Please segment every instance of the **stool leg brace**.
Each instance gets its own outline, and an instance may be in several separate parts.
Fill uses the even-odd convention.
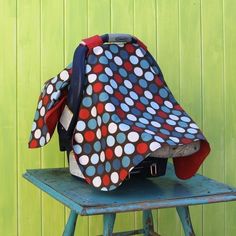
[[[150,210],[143,210],[143,229],[139,229],[130,231],[119,232],[113,233],[113,230],[116,217],[116,213],[107,213],[103,214],[103,232],[103,236],[126,236],[138,234],[142,234],[145,236],[160,236],[158,233],[154,232],[154,226],[153,222],[152,211]],[[180,218],[182,225],[184,230],[185,236],[195,236],[192,225],[188,206],[177,206],[176,209]],[[77,218],[78,214],[75,211],[71,210],[71,212],[64,230],[63,235],[64,236],[73,236],[74,234]]]

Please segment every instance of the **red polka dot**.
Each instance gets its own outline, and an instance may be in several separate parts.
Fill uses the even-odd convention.
[[[133,130],[138,132],[142,131],[142,128],[135,126],[132,127]]]
[[[163,86],[163,82],[158,75],[157,77],[156,75],[154,82],[155,80],[155,82],[159,87]]]
[[[92,180],[90,178],[86,177],[85,178],[86,182],[89,184],[93,183],[92,182]]]
[[[181,140],[182,143],[187,144],[192,142],[192,140],[191,139],[183,138]]]
[[[116,114],[121,118],[123,118],[127,115],[125,113],[122,109],[118,108],[117,107]]]
[[[169,137],[165,134],[161,133],[158,134],[161,138],[166,139]]]
[[[174,107],[174,109],[179,110],[183,110],[181,106],[178,104],[177,103]]]
[[[124,96],[119,92],[117,90],[114,94],[117,99],[121,101],[122,99],[123,101]]]
[[[145,106],[141,103],[140,102],[136,102],[135,106],[139,109],[143,111],[145,110]]]
[[[163,127],[164,128],[171,131],[175,128],[174,127],[170,125],[166,124],[164,124]]]
[[[163,118],[167,118],[168,116],[165,112],[161,111],[159,111],[157,112],[158,116],[159,116]]]
[[[38,143],[37,140],[33,139],[32,139],[29,144],[30,149],[31,148],[35,148],[38,147]]]
[[[126,177],[128,173],[127,170],[123,169],[122,168],[119,174],[121,180],[123,181]]]
[[[101,128],[101,132],[103,137],[106,137],[107,133],[107,126],[103,125]]]
[[[154,99],[159,105],[163,104],[163,100],[160,96],[156,95],[155,97],[154,95]]]
[[[92,131],[86,131],[84,135],[86,141],[91,142],[95,139],[95,133]]]
[[[141,154],[143,154],[147,151],[148,147],[149,146],[145,143],[140,143],[135,147],[137,148],[137,152]]]
[[[134,46],[132,44],[128,43],[125,45],[125,47],[126,51],[130,53],[133,53],[135,50]]]
[[[105,151],[106,157],[108,160],[112,160],[112,159],[114,155],[113,154],[113,150],[111,148],[107,148]]]
[[[103,66],[100,64],[98,64],[94,66],[93,71],[95,73],[101,73],[103,70]]]
[[[89,109],[81,108],[79,112],[79,118],[83,119],[87,119],[88,118],[90,114],[88,110]]]
[[[99,93],[102,89],[103,88],[103,84],[100,82],[98,82],[93,85],[93,89],[95,93]]]
[[[42,128],[44,123],[43,118],[41,116],[37,122],[37,124],[38,128]]]
[[[103,112],[104,110],[104,104],[102,103],[98,103],[97,106],[97,112],[100,116]]]
[[[142,95],[143,94],[143,90],[140,86],[136,85],[134,86],[134,90],[137,94]]]
[[[118,74],[114,74],[114,78],[117,83],[122,83],[122,81],[123,81],[121,76]]]
[[[49,100],[49,96],[47,95],[44,96],[42,101],[43,105],[47,105],[47,104]]]
[[[131,71],[133,68],[132,64],[128,61],[127,60],[124,64],[124,66],[127,71]]]
[[[110,183],[110,179],[109,175],[105,174],[107,175],[104,175],[102,179],[104,186],[108,186]]]

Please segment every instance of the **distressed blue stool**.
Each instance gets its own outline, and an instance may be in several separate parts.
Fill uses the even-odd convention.
[[[85,216],[99,214],[103,214],[104,223],[103,228],[103,236],[109,236],[113,235],[125,236],[139,234],[143,234],[146,236],[158,236],[159,234],[154,231],[151,209],[176,207],[179,216],[186,236],[194,236],[195,234],[192,225],[189,210],[189,205],[204,204],[236,200],[236,189],[227,185],[208,178],[198,174],[187,180],[180,180],[175,176],[172,164],[168,164],[167,172],[165,176],[154,178],[132,178],[128,181],[126,181],[116,190],[109,192],[103,192],[98,190],[84,182],[84,180],[71,176],[67,168],[27,170],[23,176],[32,183],[45,192],[71,209],[71,212],[63,233],[64,236],[73,236],[78,215]],[[143,229],[113,233],[113,228],[117,212],[139,211],[143,210]]]

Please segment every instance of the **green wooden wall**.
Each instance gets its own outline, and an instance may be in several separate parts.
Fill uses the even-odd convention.
[[[40,150],[27,150],[27,143],[38,96],[43,82],[55,75],[71,61],[74,49],[81,39],[87,36],[109,32],[120,32],[133,34],[141,38],[147,45],[161,67],[167,82],[176,97],[188,112],[200,126],[211,143],[212,151],[199,172],[223,182],[236,186],[236,108],[236,13],[236,0],[231,0],[0,0],[0,235],[9,236],[50,236],[61,235],[69,212],[66,208],[35,188],[21,177],[26,168],[61,167],[67,165],[65,156],[58,151],[57,137],[53,138],[49,145]],[[197,236],[236,236],[236,203],[221,203],[211,205],[191,207],[193,222]],[[166,236],[184,235],[175,210],[171,209],[162,210],[153,210],[155,223],[159,233]],[[80,236],[90,236],[102,233],[102,216],[79,217],[76,232]],[[140,212],[119,214],[115,226],[115,230],[139,228],[142,223]]]

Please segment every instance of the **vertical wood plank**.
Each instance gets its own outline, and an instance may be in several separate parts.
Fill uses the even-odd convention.
[[[97,35],[95,34],[101,35],[106,33],[110,33],[111,25],[111,14],[110,12],[111,4],[110,0],[88,0],[88,36]],[[103,216],[101,215],[98,215],[94,216],[89,216],[89,236],[92,236],[100,234],[103,232]]]
[[[157,0],[157,49],[158,47],[157,56],[157,62],[162,70],[165,80],[176,99],[179,101],[180,95],[180,59],[179,36],[179,2],[175,0]],[[158,215],[159,233],[168,236],[177,235],[181,235],[181,231],[182,229],[179,218],[175,210],[176,209],[160,209]]]
[[[45,1],[47,0],[42,0],[41,19],[41,84],[47,80],[53,77],[59,73],[64,67],[64,26],[63,19],[64,15],[63,6],[63,0],[57,1],[58,0]],[[42,235],[61,235],[63,231],[64,225],[64,206],[47,195],[43,193],[42,202]],[[64,167],[64,154],[59,152],[58,140],[57,136],[57,132],[52,136],[54,136],[48,145],[43,148],[42,153],[42,168],[60,167]]]
[[[204,163],[203,170],[203,174],[220,181],[224,181],[224,123],[224,94],[223,71],[224,56],[223,49],[223,39],[222,4],[222,0],[212,1],[214,0],[201,1],[202,7],[202,51],[203,55],[202,60],[203,98],[203,126],[205,134],[211,144],[212,150],[211,154]],[[224,208],[224,204],[215,205],[207,205],[203,207],[203,235],[224,235],[224,220],[225,215]]]
[[[127,33],[133,35],[133,29],[134,23],[133,25],[134,17],[134,1],[132,0],[112,0],[111,3],[111,32],[114,33]],[[114,229],[113,233],[114,232],[118,232],[126,230],[133,230],[135,227],[135,214],[134,212],[130,212],[128,213],[117,213],[116,215],[116,219]],[[129,222],[127,222],[127,219],[129,219]]]
[[[200,25],[201,21],[200,16],[200,0],[190,0],[188,1],[180,0],[179,11],[179,18],[180,16],[179,25],[180,51],[180,104],[184,107],[185,111],[189,114],[200,127],[202,127],[202,109],[201,86],[201,30]],[[202,206],[190,206],[191,217],[196,235],[202,235]],[[202,169],[201,167],[197,173],[202,173]]]
[[[157,36],[156,32],[157,30],[156,23],[156,1],[154,0],[147,1],[143,0],[135,0],[134,3],[134,35],[144,42],[144,43],[147,47],[149,51],[153,56],[155,59],[156,57]],[[137,228],[141,228],[143,227],[142,216],[142,211],[138,211],[135,215],[135,227]],[[157,231],[157,219],[158,214],[157,210],[153,210],[152,213],[153,214],[154,230]]]
[[[17,110],[18,156],[18,225],[19,229],[18,235],[41,235],[41,195],[39,190],[25,180],[21,176],[25,169],[36,168],[40,168],[40,150],[29,150],[27,144],[34,115],[40,90],[40,11],[40,2],[38,1],[31,2],[24,0],[19,0],[17,3]]]
[[[1,122],[0,131],[0,187],[1,191],[0,204],[0,235],[17,235],[17,144],[16,139],[17,135],[16,116],[16,98],[16,85],[17,87],[16,78],[16,0],[8,1],[0,0],[0,27],[1,31],[0,42],[0,81],[2,90],[0,94],[0,124]]]
[[[65,55],[65,62],[64,67],[73,61],[73,55],[74,51],[83,38],[87,38],[87,15],[88,9],[87,5],[87,0],[66,0],[64,7],[65,17],[64,22],[65,28],[64,35],[65,43],[64,41]],[[75,235],[84,235],[84,236],[88,235],[89,228],[89,218],[86,216],[78,216],[75,232]],[[67,207],[65,217],[67,222],[70,211]],[[67,157],[65,161],[66,166],[68,166]]]
[[[236,2],[232,0],[224,0],[223,10],[224,32],[224,47],[225,51],[224,56],[224,74],[225,96],[225,179],[226,183],[236,187],[235,155],[236,139],[236,109],[235,111],[236,103],[236,98],[235,94],[236,88],[235,78],[236,72],[236,28],[234,25],[236,21],[236,17],[235,13],[236,9]],[[225,204],[225,236],[230,235],[236,235],[236,227],[235,223],[236,215],[236,202],[230,202]]]

